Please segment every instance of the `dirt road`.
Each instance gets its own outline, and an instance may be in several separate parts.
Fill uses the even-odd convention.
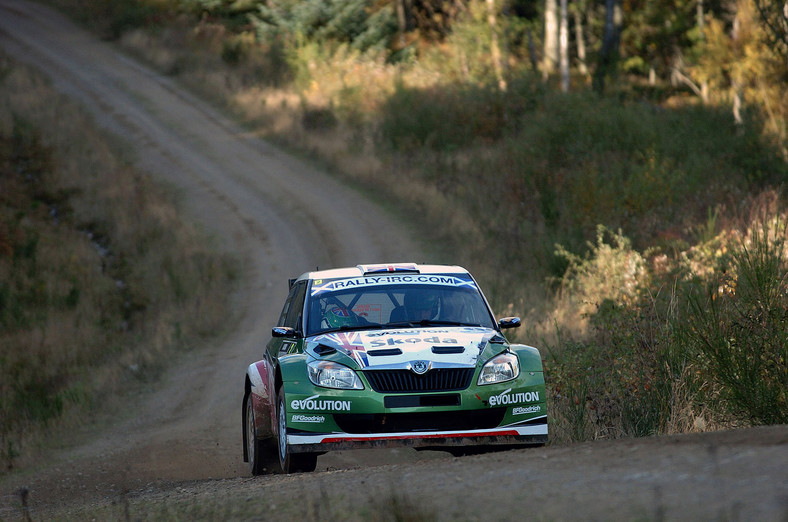
[[[248,363],[259,358],[283,299],[287,279],[309,269],[367,262],[425,260],[416,243],[397,222],[349,188],[254,137],[167,78],[138,63],[81,30],[52,10],[21,0],[0,0],[0,46],[18,61],[30,63],[49,75],[57,88],[83,103],[102,126],[128,140],[140,167],[179,190],[189,213],[244,261],[244,284],[233,302],[240,319],[235,332],[209,346],[198,347],[190,359],[172,370],[159,388],[140,398],[128,420],[94,433],[35,473],[12,477],[3,484],[0,519],[19,515],[13,490],[28,485],[33,513],[115,500],[124,490],[140,498],[247,495],[282,504],[295,492],[316,488],[337,499],[351,488],[368,491],[395,486],[437,510],[438,518],[485,519],[545,518],[556,519],[656,518],[683,519],[702,518],[788,520],[788,430],[787,426],[710,435],[589,444],[452,459],[441,455],[401,451],[345,453],[320,457],[316,474],[287,477],[271,476],[245,480],[249,470],[241,460],[240,407],[243,374]]]

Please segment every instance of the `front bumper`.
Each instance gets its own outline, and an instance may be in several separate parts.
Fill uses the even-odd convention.
[[[527,423],[487,429],[452,431],[428,431],[362,434],[332,433],[319,434],[304,432],[287,434],[287,441],[291,452],[295,453],[374,448],[407,447],[421,448],[428,447],[432,448],[466,446],[509,445],[542,445],[548,442],[547,417],[543,416],[527,420]]]
[[[475,384],[478,377],[478,368],[469,386],[463,389],[417,392],[381,392],[373,390],[365,374],[361,375],[365,386],[364,390],[338,390],[318,387],[302,379],[284,379],[286,398],[287,442],[290,452],[323,452],[336,450],[391,447],[433,447],[511,445],[542,445],[548,442],[547,414],[543,372],[524,370],[516,380],[481,386]]]

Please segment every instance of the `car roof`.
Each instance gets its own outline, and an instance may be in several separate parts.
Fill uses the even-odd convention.
[[[373,275],[403,273],[436,274],[446,274],[450,273],[459,274],[468,274],[467,270],[459,266],[447,265],[439,265],[408,263],[385,263],[383,264],[363,264],[353,267],[339,268],[319,271],[306,272],[291,282],[307,279],[327,279],[361,277],[367,275]]]

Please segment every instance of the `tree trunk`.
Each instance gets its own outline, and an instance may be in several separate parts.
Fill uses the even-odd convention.
[[[568,4],[568,0],[560,0],[560,12],[561,16],[560,21],[560,61],[561,83],[561,88],[563,92],[568,92],[570,87],[569,54]]]
[[[412,16],[411,12],[412,8],[411,4],[412,0],[396,0],[396,10],[398,22],[400,45],[404,47],[406,43],[405,38],[406,33],[412,29]]]
[[[617,0],[605,0],[605,27],[602,45],[599,55],[598,65],[594,77],[594,88],[599,94],[604,93],[606,77],[610,75],[614,74],[618,59],[620,27],[622,20],[621,10]]]
[[[526,28],[529,55],[529,59],[533,70],[536,71],[538,70],[538,59],[536,51],[532,33],[530,28]]]
[[[584,9],[582,9],[584,2],[575,3],[575,8],[573,12],[575,20],[576,39],[578,63],[578,68],[581,74],[586,75],[588,74],[588,70],[586,60],[586,53],[585,40],[583,26],[583,13]]]
[[[542,67],[543,79],[546,80],[549,76],[555,72],[559,60],[558,21],[557,5],[556,0],[545,0],[545,26],[544,51]]]
[[[697,7],[696,5],[697,13],[697,25],[702,39],[705,39],[704,30],[705,25],[704,14],[703,0],[697,0]],[[707,80],[702,81],[700,86],[701,98],[704,104],[708,104],[709,98],[709,86]]]
[[[737,126],[741,126],[743,122],[741,114],[742,99],[740,78],[736,72],[731,75],[731,86],[733,106],[732,109],[734,122]],[[737,7],[737,11],[734,17],[731,33],[731,37],[734,47],[738,46],[737,42],[741,35],[741,20],[737,5]]]
[[[491,56],[496,77],[498,84],[499,90],[504,93],[507,89],[507,85],[503,75],[503,70],[501,53],[498,35],[498,29],[497,25],[495,0],[487,0],[487,5],[488,23],[490,27],[491,35]]]

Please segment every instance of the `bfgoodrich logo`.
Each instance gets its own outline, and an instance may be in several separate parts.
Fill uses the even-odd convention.
[[[321,415],[311,415],[295,414],[291,417],[292,422],[313,423],[322,423],[325,421],[325,417]]]
[[[512,409],[512,415],[517,415],[540,412],[541,408],[537,404],[532,406],[524,407],[517,407]]]

